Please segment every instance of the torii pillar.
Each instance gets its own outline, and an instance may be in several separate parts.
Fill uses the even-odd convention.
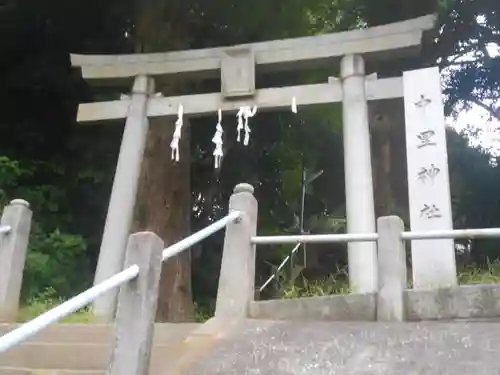
[[[119,155],[104,229],[94,281],[94,285],[98,284],[123,269],[124,252],[133,218],[134,209],[139,182],[143,157],[149,126],[147,115],[147,106],[149,97],[154,93],[154,80],[146,75],[138,75],[135,79],[132,90],[130,103],[123,133]],[[118,291],[114,289],[93,302],[93,314],[103,321],[113,321]]]
[[[343,128],[344,162],[346,206],[347,233],[376,233],[370,139],[366,85],[365,65],[362,55],[345,55],[341,61],[341,76],[343,96],[342,104],[343,110]],[[348,255],[349,281],[350,289],[360,293],[371,293],[377,289],[377,255],[376,242],[348,242]]]

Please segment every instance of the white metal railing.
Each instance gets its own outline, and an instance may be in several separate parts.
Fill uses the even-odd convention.
[[[199,242],[208,237],[214,233],[224,228],[231,222],[239,220],[241,217],[242,213],[238,211],[232,211],[225,217],[212,224],[188,237],[171,246],[170,246],[163,251],[162,258],[163,261],[177,254]]]
[[[280,271],[303,243],[328,243],[351,242],[360,242],[377,241],[379,237],[377,233],[368,233],[366,234],[332,234],[310,235],[294,235],[272,236],[256,236],[252,237],[252,243],[258,245],[267,245],[297,243],[296,247],[292,250],[291,254],[286,257],[278,267],[275,273],[274,272],[259,289],[261,293],[272,280],[276,278],[276,273]],[[483,238],[500,237],[500,228],[484,228],[482,229],[467,229],[445,230],[419,231],[406,231],[401,233],[402,240],[449,239],[460,239]]]
[[[402,239],[407,240],[430,239],[462,239],[477,238],[500,237],[500,228],[486,228],[482,229],[467,229],[445,230],[420,231],[410,232],[402,232]]]
[[[330,234],[308,235],[295,235],[273,236],[258,236],[252,237],[252,243],[259,245],[265,244],[269,245],[274,244],[301,243],[328,243],[351,242],[366,242],[375,241],[379,238],[377,233],[354,233],[352,234]]]
[[[11,227],[7,225],[5,226],[0,226],[0,234],[6,234],[10,232],[11,231]]]
[[[378,233],[355,233],[351,234],[332,234],[310,235],[294,235],[272,236],[256,236],[252,237],[252,243],[258,245],[267,245],[297,243],[328,243],[351,242],[369,242],[378,240]],[[459,239],[482,238],[500,237],[500,228],[483,228],[481,229],[466,229],[444,230],[418,231],[406,231],[401,233],[401,239],[406,240],[435,239]]]
[[[74,312],[86,306],[105,293],[137,277],[139,273],[139,267],[135,264],[79,294],[58,306],[42,314],[36,318],[24,324],[12,331],[0,337],[0,353],[4,352],[27,339],[50,325],[55,323]],[[240,218],[242,213],[238,211],[232,211],[225,217],[171,246],[164,249],[162,253],[162,261],[174,256],[227,226],[231,222],[236,221]]]

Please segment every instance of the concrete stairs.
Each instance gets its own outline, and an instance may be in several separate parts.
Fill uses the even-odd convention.
[[[0,355],[0,375],[104,375],[107,369],[113,342],[114,330],[112,325],[82,325],[62,324],[48,328],[24,343]],[[190,333],[202,324],[190,323],[175,324],[156,324],[153,350],[150,371],[151,375],[162,374],[165,362],[175,362],[181,355],[184,348],[182,343]],[[0,328],[0,336],[17,327],[16,325],[4,324]]]
[[[150,370],[150,375],[200,375],[259,374],[286,375],[298,374],[317,375],[345,374],[362,375],[489,375],[498,374],[500,346],[500,324],[494,321],[418,322],[395,323],[334,321],[245,319],[237,320],[213,318],[205,324],[157,324],[155,328],[154,348]],[[50,328],[20,346],[0,355],[0,375],[105,375],[113,338],[113,327],[105,325],[59,325]],[[0,334],[10,330],[14,326],[0,325]]]

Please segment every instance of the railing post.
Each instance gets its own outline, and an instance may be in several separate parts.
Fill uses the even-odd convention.
[[[251,243],[251,238],[256,235],[257,225],[258,204],[253,194],[254,190],[251,185],[244,183],[236,186],[229,202],[229,211],[237,210],[243,213],[242,217],[237,222],[228,224],[226,228],[218,290],[215,317],[219,318],[243,318],[248,316],[249,303],[254,299],[255,267],[255,245]]]
[[[29,207],[29,203],[20,199],[14,199],[10,204],[5,207],[0,222],[0,226],[9,226],[11,230],[7,233],[0,234],[0,322],[10,322],[15,321],[17,317],[25,262],[31,226],[32,212]]]
[[[407,278],[405,247],[401,235],[404,230],[404,223],[399,217],[395,216],[379,217],[377,221],[378,235],[378,273],[379,277],[377,299],[377,320],[382,321],[393,321],[400,322],[405,320],[404,292],[406,288]]]
[[[156,312],[162,261],[161,260],[164,243],[157,235],[151,232],[133,233],[129,238],[126,251],[125,268],[135,265],[139,265],[139,274],[136,279],[132,280],[120,288],[115,325],[115,343],[107,374],[112,375],[141,375],[148,374],[153,340],[155,316]]]

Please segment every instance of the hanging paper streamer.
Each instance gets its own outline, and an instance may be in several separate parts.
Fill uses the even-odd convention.
[[[244,129],[245,133],[244,142],[243,142],[245,146],[248,146],[249,142],[251,129],[249,128],[248,124],[249,118],[254,116],[256,114],[257,110],[257,106],[255,106],[251,109],[250,107],[246,107],[246,111],[244,115],[245,122],[244,126],[245,125]]]
[[[298,111],[297,104],[295,96],[292,99],[291,109],[293,113],[297,113]]]
[[[245,107],[240,107],[240,108],[236,116],[237,116],[237,142],[241,142],[241,132],[244,128],[243,120],[245,109]]]
[[[178,117],[175,123],[175,128],[172,140],[170,146],[172,150],[171,158],[177,162],[179,161],[179,141],[181,137],[181,132],[183,124],[183,108],[182,104],[180,104],[178,110]]]
[[[239,109],[237,116],[238,120],[237,129],[237,142],[241,142],[241,130],[244,130],[245,134],[243,144],[248,147],[250,136],[251,130],[248,124],[249,118],[254,116],[257,111],[257,105],[252,108],[248,106],[244,106]]]
[[[222,118],[222,113],[220,108],[218,111],[218,122],[216,126],[216,131],[212,140],[212,141],[215,145],[215,148],[213,153],[214,157],[214,168],[216,169],[220,168],[221,161],[223,156],[223,147],[222,149],[223,141],[222,137],[223,133],[223,129],[221,124]]]

